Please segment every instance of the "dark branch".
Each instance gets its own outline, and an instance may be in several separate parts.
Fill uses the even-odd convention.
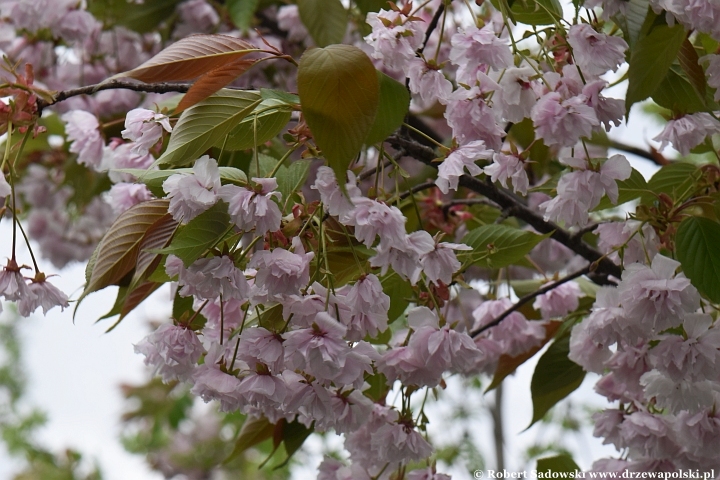
[[[499,324],[512,313],[520,309],[525,304],[536,297],[556,288],[561,285],[581,276],[590,273],[592,270],[592,263],[584,268],[554,282],[550,283],[539,289],[531,293],[520,298],[516,303],[490,322],[470,332],[470,336],[474,338],[483,332]]]
[[[116,89],[126,89],[139,92],[152,93],[168,93],[172,92],[183,93],[187,92],[192,84],[182,83],[156,83],[148,84],[129,81],[114,80],[108,82],[71,89],[58,92],[51,103],[39,98],[37,105],[39,114],[45,108],[75,96],[93,94],[101,90]]]
[[[601,275],[593,278],[596,283],[605,284],[611,283],[608,279],[602,277],[613,276],[620,279],[621,273],[621,268],[584,242],[552,222],[545,221],[543,217],[523,204],[510,194],[498,188],[490,182],[484,182],[468,175],[463,175],[459,181],[460,185],[484,196],[502,208],[507,214],[524,221],[540,233],[549,233],[551,238],[561,243],[590,262],[597,263],[596,273]],[[402,148],[412,157],[427,165],[437,168],[439,163],[433,162],[437,157],[433,150],[412,140],[395,135],[388,138],[388,142],[395,148]]]
[[[442,15],[444,11],[445,7],[444,3],[442,3],[438,9],[428,25],[422,47],[418,51],[418,53],[422,54],[427,45],[427,44],[432,33],[438,25],[439,20]]]

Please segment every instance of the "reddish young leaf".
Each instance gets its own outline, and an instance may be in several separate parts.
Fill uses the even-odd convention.
[[[179,224],[169,213],[154,223],[148,230],[140,243],[138,256],[134,273],[130,285],[130,289],[133,290],[145,280],[155,269],[159,263],[162,256],[161,254],[151,253],[150,250],[154,250],[161,249],[167,246],[174,234]]]
[[[212,95],[236,79],[251,67],[257,61],[240,59],[224,65],[215,68],[198,79],[192,86],[184,96],[176,108],[175,113],[179,113],[205,99]]]
[[[216,68],[227,64],[259,49],[253,45],[237,38],[225,35],[200,34],[186,37],[171,45],[135,69],[115,75],[108,80],[126,77],[130,77],[148,83],[155,82],[192,80]]]

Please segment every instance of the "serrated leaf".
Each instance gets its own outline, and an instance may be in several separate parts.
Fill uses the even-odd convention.
[[[260,104],[231,130],[226,138],[222,139],[216,146],[231,151],[249,149],[262,144],[272,139],[282,131],[290,120],[292,109],[287,103],[276,99],[263,99]]]
[[[684,199],[690,192],[695,182],[698,180],[701,173],[697,166],[689,163],[682,162],[678,162],[661,167],[648,182],[647,187],[649,192],[643,195],[641,200],[643,204],[651,204],[657,200],[657,194],[665,193],[671,196],[674,200],[679,201]]]
[[[688,217],[680,223],[675,240],[677,257],[683,267],[683,271],[697,289],[715,303],[720,302],[720,251],[717,246],[720,238],[720,224],[711,220],[701,217]]]
[[[511,19],[514,23],[523,23],[529,25],[549,25],[557,23],[562,17],[562,7],[558,0],[513,0],[511,3],[506,0],[500,0],[505,3],[504,7],[509,9],[508,13]],[[497,1],[499,0],[493,0],[492,3],[499,9],[501,8]]]
[[[154,199],[133,206],[118,217],[100,242],[96,259],[88,282],[83,293],[80,298],[84,298],[87,294],[117,283],[135,268],[140,244],[146,232],[154,223],[167,214],[169,202],[164,199]]]
[[[531,389],[533,405],[533,416],[530,426],[539,420],[557,403],[579,387],[585,376],[584,370],[568,358],[570,336],[567,334],[555,340],[539,360],[534,372],[531,384]]]
[[[562,454],[554,456],[538,459],[536,468],[537,472],[549,473],[560,472],[574,473],[580,471],[579,466],[574,461],[570,455],[566,454]],[[551,475],[547,478],[554,478],[556,477]]]
[[[249,29],[259,4],[259,0],[227,0],[226,5],[231,18],[234,24],[240,31],[245,32]]]
[[[409,109],[410,101],[410,94],[405,86],[383,73],[378,71],[377,73],[379,85],[379,102],[376,116],[371,128],[364,143],[368,145],[372,145],[383,141],[401,126]]]
[[[617,203],[613,204],[607,196],[604,196],[594,211],[598,211],[610,208],[612,208],[640,197],[648,192],[648,186],[642,174],[633,168],[630,176],[627,180],[617,181],[618,190],[619,194]]]
[[[613,16],[613,20],[623,31],[625,39],[631,49],[639,38],[648,13],[652,12],[649,8],[649,0],[628,0],[625,5],[625,14]]]
[[[706,77],[702,68],[699,64],[699,58],[695,47],[687,37],[682,44],[678,54],[678,60],[683,71],[697,92],[700,98],[705,98],[707,87]]]
[[[665,25],[655,27],[647,36],[640,38],[631,51],[628,74],[629,83],[626,98],[626,116],[628,115],[633,104],[650,97],[661,84],[674,60],[685,38],[685,31],[683,25],[677,24],[672,27]]]
[[[89,0],[88,5],[88,11],[107,25],[122,25],[135,32],[142,33],[147,33],[156,29],[159,24],[171,17],[176,7],[183,0],[156,0],[140,3],[123,0]]]
[[[487,387],[486,392],[495,389],[509,375],[516,371],[517,368],[531,358],[544,347],[546,343],[550,341],[555,335],[563,322],[561,321],[551,321],[543,325],[545,329],[545,337],[541,343],[520,355],[513,357],[504,354],[500,356],[491,384]]]
[[[164,154],[157,160],[156,164],[180,165],[192,162],[223,139],[236,125],[260,104],[261,98],[257,92],[241,91],[224,89],[183,112],[171,135],[168,146]]]
[[[156,196],[163,196],[165,193],[162,187],[163,182],[172,175],[179,174],[193,174],[193,168],[176,168],[178,169],[160,170],[130,169],[117,169],[112,171],[133,175],[141,182],[147,186]],[[223,183],[243,184],[247,184],[247,175],[241,170],[234,167],[219,167],[220,177]]]
[[[269,89],[261,88],[260,91],[261,97],[265,100],[273,99],[278,100],[288,105],[296,106],[300,106],[300,100],[298,96],[294,94],[285,91]]]
[[[659,105],[670,110],[676,114],[686,114],[707,111],[708,107],[704,96],[700,96],[698,92],[686,75],[678,66],[671,66],[662,82],[652,95],[652,99]]]
[[[147,231],[140,243],[138,256],[134,273],[130,283],[130,290],[135,289],[142,281],[146,280],[159,264],[162,256],[158,254],[152,253],[150,251],[164,248],[169,242],[176,230],[179,224],[176,220],[174,220],[171,214],[167,214],[154,223]]]
[[[298,0],[297,5],[300,18],[303,24],[307,29],[315,44],[319,47],[325,47],[334,44],[341,44],[347,30],[348,14],[340,0]]]
[[[183,260],[184,265],[188,267],[212,246],[216,244],[229,229],[230,217],[227,211],[227,205],[222,202],[218,203],[180,228],[168,247],[151,251],[154,253],[173,254]]]
[[[372,126],[378,108],[379,84],[375,68],[366,54],[356,47],[345,45],[332,45],[328,47],[308,50],[301,58],[298,71],[298,90],[304,117],[313,134],[316,143],[339,179],[345,178],[347,167],[359,152]]]
[[[172,44],[150,59],[132,70],[114,75],[107,80],[127,77],[136,79],[146,83],[192,80],[216,68],[238,59],[252,52],[258,51],[257,47],[243,40],[226,35],[212,34],[198,34],[186,37]]]
[[[207,98],[232,82],[254,65],[257,60],[251,60],[239,59],[226,64],[221,65],[208,72],[200,77],[185,94],[173,112],[177,114]]]
[[[275,177],[278,183],[278,190],[282,195],[281,209],[284,213],[290,204],[290,200],[295,192],[299,190],[306,181],[310,168],[311,160],[297,160],[288,167],[280,167],[277,172]]]
[[[485,225],[471,231],[463,238],[462,242],[472,247],[473,251],[468,253],[476,265],[492,268],[500,268],[514,263],[520,260],[527,254],[541,241],[550,234],[541,235],[500,224],[491,225]]]
[[[383,292],[390,297],[390,306],[388,312],[388,319],[389,323],[393,322],[403,314],[407,308],[414,293],[413,289],[409,282],[395,273],[392,273],[381,278],[381,284],[383,288]]]
[[[237,457],[248,449],[272,437],[275,426],[263,417],[256,418],[254,417],[247,417],[235,442],[235,446],[232,452],[224,461],[226,464]]]

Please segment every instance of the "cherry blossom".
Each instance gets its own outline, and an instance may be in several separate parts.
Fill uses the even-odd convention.
[[[132,151],[140,155],[145,154],[154,146],[161,137],[163,129],[168,132],[172,131],[168,117],[146,109],[138,108],[128,112],[125,122],[125,129],[121,133],[123,138],[133,141]]]
[[[573,55],[577,64],[586,75],[593,76],[599,76],[610,70],[615,71],[625,60],[625,52],[628,48],[627,43],[621,37],[610,36],[596,31],[589,25],[584,23],[571,26],[566,40],[573,49]]]
[[[206,155],[195,161],[192,174],[176,174],[171,176],[164,181],[163,188],[170,200],[169,211],[175,220],[186,223],[215,204],[220,186],[220,176],[217,162],[213,159]]]
[[[669,143],[683,155],[688,155],[691,149],[702,143],[709,136],[720,132],[720,122],[707,113],[701,112],[687,115],[669,121],[661,133],[652,140],[661,141],[660,150],[663,150]]]
[[[453,149],[450,153],[440,165],[438,171],[438,177],[436,181],[436,185],[443,193],[447,193],[451,190],[457,190],[459,182],[459,178],[467,171],[471,176],[476,176],[483,172],[482,168],[478,166],[475,162],[480,159],[489,159],[492,155],[492,151],[487,149],[483,140],[471,142]]]

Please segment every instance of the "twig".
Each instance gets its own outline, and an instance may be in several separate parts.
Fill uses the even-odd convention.
[[[483,332],[499,324],[512,313],[518,310],[525,304],[536,297],[556,288],[561,285],[581,276],[590,273],[593,269],[593,264],[590,264],[582,269],[566,276],[554,282],[550,283],[539,289],[520,298],[516,303],[490,322],[470,332],[470,336],[474,338]]]
[[[155,83],[147,84],[130,81],[114,80],[109,82],[86,86],[57,92],[53,97],[53,101],[49,102],[42,99],[37,100],[38,114],[45,108],[75,96],[93,94],[98,91],[112,89],[126,89],[139,92],[152,93],[168,93],[172,92],[183,93],[187,92],[192,84],[184,83]]]
[[[429,181],[417,185],[406,191],[401,193],[398,197],[398,201],[404,200],[406,198],[420,191],[431,188],[435,187],[435,181]]]
[[[444,11],[445,6],[442,2],[440,6],[429,23],[425,33],[425,36],[422,47],[418,51],[418,53],[422,54],[428,42],[430,37],[437,26],[440,18]]]
[[[466,174],[459,178],[460,185],[484,196],[498,205],[510,215],[524,221],[540,233],[549,233],[551,238],[561,243],[590,262],[597,262],[596,273],[606,276],[621,277],[621,268],[599,252],[588,245],[579,238],[575,237],[568,232],[552,222],[545,221],[542,216],[529,208],[511,195],[500,189],[490,182],[483,182]],[[439,164],[432,162],[437,156],[432,149],[410,139],[394,135],[388,138],[388,143],[395,148],[403,148],[413,158],[427,165],[437,168]],[[596,275],[593,279],[596,283],[605,284],[612,284],[608,279]]]

